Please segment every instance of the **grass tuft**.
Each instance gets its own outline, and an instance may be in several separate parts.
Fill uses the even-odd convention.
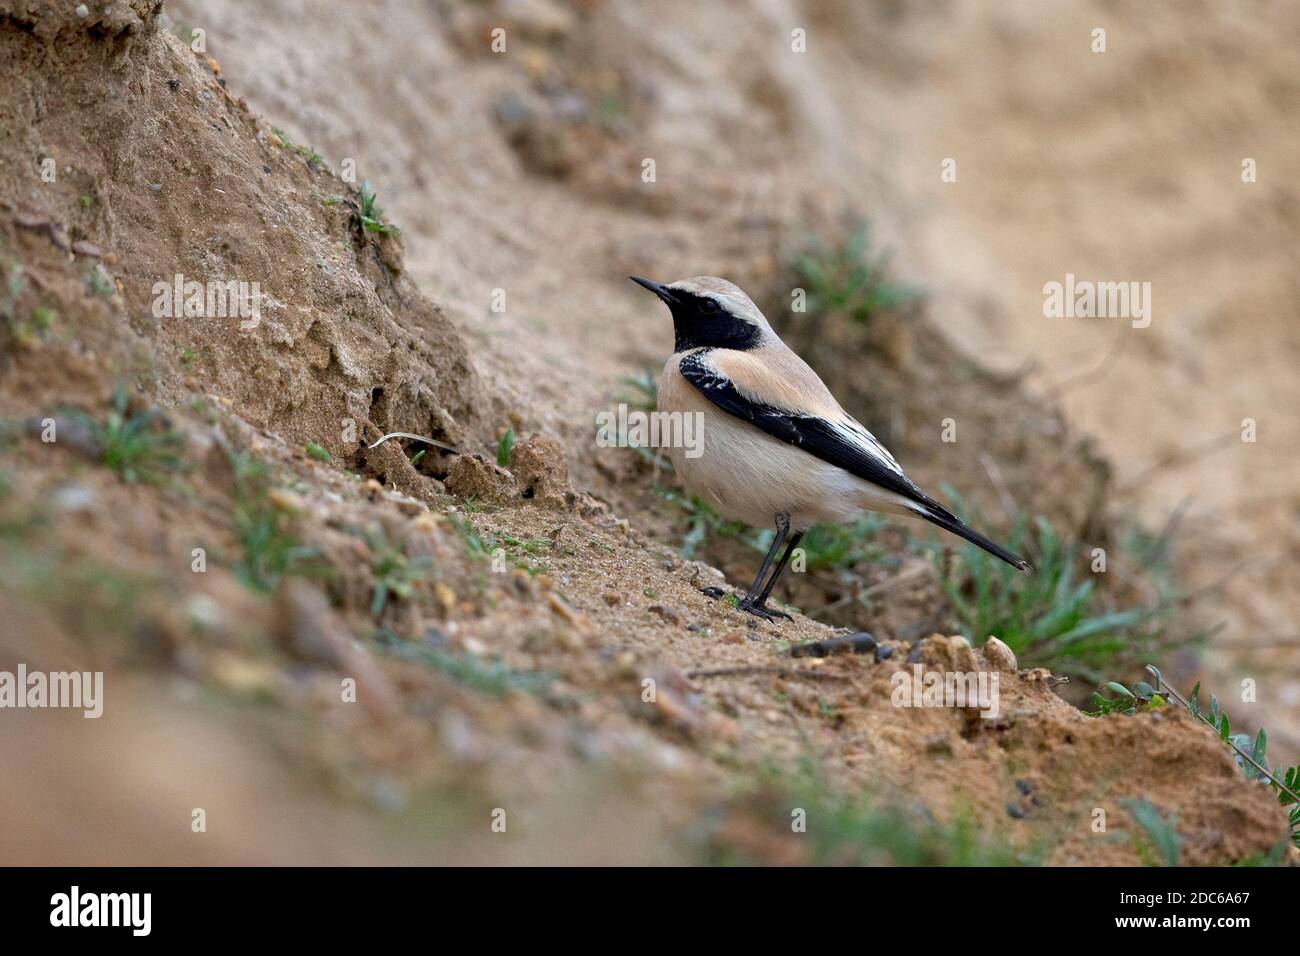
[[[1159,644],[1170,647],[1171,641],[1160,631],[1159,621],[1172,608],[1166,601],[1152,607],[1115,607],[1098,590],[1095,576],[1079,579],[1081,542],[1064,540],[1041,516],[1030,527],[1023,515],[1006,539],[1011,551],[1035,554],[1035,570],[1025,575],[974,545],[962,542],[960,563],[944,562],[941,549],[934,552],[946,595],[952,605],[962,633],[975,643],[997,635],[1025,663],[1099,683],[1103,670],[1119,658],[1134,663]],[[952,488],[944,488],[964,519],[966,511]]]
[[[498,465],[503,468],[508,468],[510,463],[515,443],[515,434],[512,428],[508,428],[501,436],[497,445],[496,460]]]
[[[385,222],[383,210],[377,206],[377,195],[369,181],[364,181],[360,189],[360,205],[358,215],[364,231],[382,234],[400,234],[400,229],[395,225]]]
[[[447,676],[471,690],[495,696],[504,696],[516,692],[543,694],[549,692],[555,676],[547,672],[516,670],[499,661],[487,660],[465,653],[456,653],[424,643],[411,643],[403,641],[389,631],[380,631],[379,641],[392,655],[427,667]]]
[[[235,478],[233,517],[236,533],[242,549],[242,557],[236,568],[237,577],[249,587],[260,592],[273,592],[286,575],[302,570],[319,556],[316,549],[301,545],[291,531],[289,519],[269,498],[272,481],[268,465],[244,453],[228,450]]]
[[[865,322],[879,312],[894,310],[923,296],[919,289],[893,282],[888,276],[889,255],[871,252],[872,235],[869,223],[861,222],[855,226],[841,244],[830,247],[815,239],[792,257],[791,265],[807,292],[807,311],[815,315],[830,312],[846,314],[856,321]]]

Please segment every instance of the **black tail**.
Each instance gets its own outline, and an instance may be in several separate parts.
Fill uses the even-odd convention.
[[[974,544],[1005,562],[1020,570],[1031,571],[1032,567],[1028,561],[1002,547],[965,525],[953,514],[940,506],[923,507],[919,506],[914,509],[915,513],[930,522]]]

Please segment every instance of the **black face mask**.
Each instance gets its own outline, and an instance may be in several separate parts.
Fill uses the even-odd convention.
[[[711,298],[674,290],[675,303],[670,304],[675,330],[675,351],[679,352],[698,347],[711,347],[745,351],[757,347],[762,339],[761,330],[753,324],[737,318]]]

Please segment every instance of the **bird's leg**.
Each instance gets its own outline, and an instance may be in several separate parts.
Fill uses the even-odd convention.
[[[790,618],[782,612],[774,612],[764,608],[764,603],[776,578],[781,572],[789,556],[788,550],[781,559],[767,585],[763,587],[763,581],[777,553],[789,532],[789,516],[780,514],[776,518],[776,533],[771,546],[760,567],[748,594],[738,604],[739,609],[763,618],[770,620],[777,616]],[[796,540],[802,536],[797,533]]]
[[[791,536],[785,551],[771,576],[768,580],[757,600],[756,605],[760,609],[765,608],[766,601],[770,594],[776,582],[784,570],[793,552],[798,546],[805,532],[800,531]]]

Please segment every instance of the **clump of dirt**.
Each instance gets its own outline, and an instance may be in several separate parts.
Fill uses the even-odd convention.
[[[30,769],[0,793],[0,812],[29,824],[2,837],[6,861],[56,863],[693,862],[731,844],[760,859],[815,860],[804,843],[789,851],[790,790],[775,791],[785,825],[734,824],[750,815],[759,768],[815,765],[829,792],[920,804],[936,825],[965,814],[996,839],[1056,863],[1138,862],[1122,798],[1142,797],[1176,820],[1186,862],[1231,862],[1264,855],[1286,838],[1286,820],[1270,793],[1241,777],[1214,734],[1167,707],[1132,717],[1087,718],[1057,696],[1047,671],[1021,671],[1007,649],[937,634],[848,641],[859,653],[794,657],[793,648],[843,635],[802,615],[781,625],[756,620],[699,590],[722,576],[655,541],[614,477],[598,478],[587,401],[609,389],[578,360],[601,353],[586,327],[540,291],[527,307],[570,319],[512,351],[479,334],[455,291],[446,310],[426,300],[407,270],[402,242],[359,189],[340,181],[314,152],[268,126],[228,91],[226,71],[158,26],[159,3],[109,3],[85,19],[50,1],[0,4],[0,56],[21,67],[0,76],[0,161],[21,173],[0,185],[6,290],[0,438],[0,668],[104,670],[105,717],[28,711],[0,723],[0,745],[9,764]],[[155,315],[155,286],[178,276],[260,283],[260,319]],[[903,706],[896,695],[913,668],[997,676],[997,714],[969,706]],[[541,6],[522,33],[548,63],[564,37],[581,46],[580,18]],[[484,109],[482,133],[508,154],[525,147]],[[368,447],[390,431],[411,431],[459,447],[461,454],[397,440]],[[582,203],[592,182],[575,173],[547,202]],[[651,342],[647,336],[593,368],[626,370]],[[976,373],[960,400],[1009,402]],[[477,21],[459,15],[445,39],[473,48]],[[525,436],[498,465],[494,456],[503,424]],[[464,234],[464,255],[489,270],[483,236]],[[634,108],[652,117],[655,97],[634,93]],[[440,283],[418,283],[442,301]]]
[[[1,43],[10,69],[0,81],[6,108],[6,162],[26,172],[0,186],[5,267],[16,315],[43,309],[49,324],[26,342],[22,362],[5,361],[13,383],[6,395],[32,403],[79,393],[65,388],[68,376],[129,378],[155,400],[177,405],[202,392],[217,396],[249,421],[299,445],[310,442],[364,469],[364,445],[386,431],[410,431],[455,443],[480,442],[495,409],[456,330],[402,273],[400,238],[362,228],[358,192],[276,133],[228,92],[218,66],[157,27],[158,2],[118,3],[81,18],[64,4],[10,4]],[[212,316],[213,285],[230,283],[247,292],[231,292]]]

